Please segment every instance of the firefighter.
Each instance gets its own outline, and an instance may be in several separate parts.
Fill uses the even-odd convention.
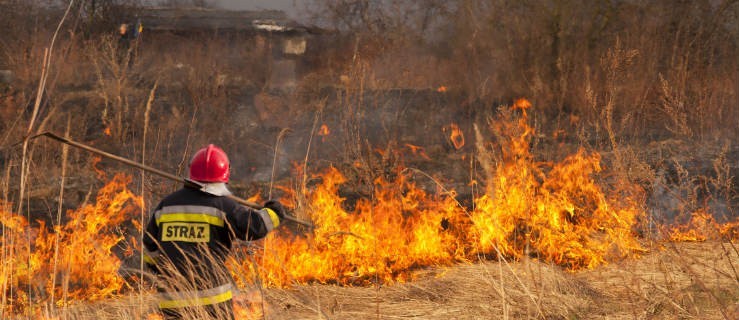
[[[118,40],[118,45],[117,58],[119,64],[126,62],[128,67],[132,66],[138,51],[139,42],[139,38],[143,30],[143,25],[139,19],[135,24],[123,23],[119,25],[118,31],[119,35]]]
[[[279,226],[285,215],[285,210],[278,200],[268,200],[260,210],[245,207],[226,196],[231,194],[226,185],[229,181],[230,169],[228,157],[223,150],[211,144],[195,153],[189,166],[189,180],[197,182],[189,184],[167,196],[160,202],[151,215],[144,238],[144,261],[158,276],[157,286],[160,293],[159,308],[165,319],[198,318],[233,319],[232,298],[236,289],[232,284],[232,279],[224,263],[235,240],[256,240],[264,237],[272,230]]]

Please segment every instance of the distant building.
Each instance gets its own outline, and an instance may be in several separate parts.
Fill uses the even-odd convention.
[[[289,19],[283,11],[274,10],[252,11],[234,11],[215,9],[189,8],[147,8],[139,13],[138,17],[143,25],[144,33],[151,33],[168,32],[181,35],[196,34],[210,34],[242,37],[254,42],[256,46],[271,48],[270,71],[268,82],[268,87],[272,89],[290,89],[296,86],[300,76],[299,70],[305,68],[301,64],[302,57],[305,53],[311,37],[325,32],[320,29],[302,26]]]

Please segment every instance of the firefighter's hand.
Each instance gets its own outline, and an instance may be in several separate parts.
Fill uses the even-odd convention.
[[[269,209],[275,212],[275,213],[279,218],[280,220],[284,220],[286,215],[286,211],[283,205],[277,200],[267,200],[269,201],[265,202],[264,207]]]

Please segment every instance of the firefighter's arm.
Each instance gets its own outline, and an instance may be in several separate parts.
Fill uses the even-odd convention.
[[[234,220],[232,224],[234,226],[236,237],[242,240],[256,240],[264,237],[271,231],[279,226],[281,221],[285,216],[285,209],[277,200],[270,200],[265,203],[264,208],[258,210],[246,207],[240,206],[231,218]]]

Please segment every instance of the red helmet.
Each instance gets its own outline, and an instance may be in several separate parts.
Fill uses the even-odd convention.
[[[225,183],[229,182],[230,168],[228,157],[222,149],[210,143],[208,146],[197,151],[190,162],[189,177],[192,180],[202,182],[221,182]]]

